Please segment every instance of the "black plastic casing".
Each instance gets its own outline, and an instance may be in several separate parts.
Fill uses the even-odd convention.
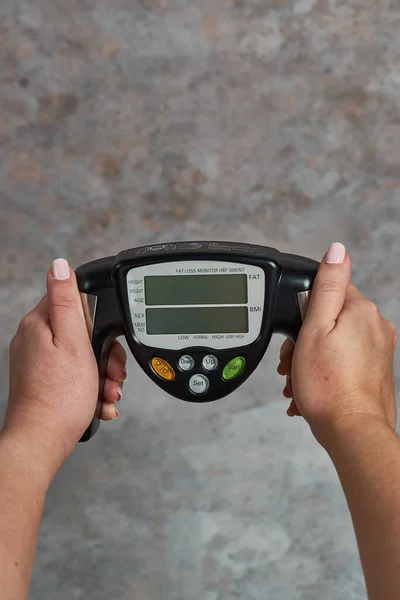
[[[95,418],[81,441],[89,440],[98,428],[110,344],[117,336],[124,334],[130,349],[141,367],[156,384],[171,395],[186,401],[201,403],[213,401],[228,395],[245,382],[260,362],[268,346],[273,333],[282,333],[295,341],[302,325],[302,319],[297,294],[311,289],[319,265],[317,261],[291,254],[284,254],[273,248],[254,245],[225,242],[176,242],[132,249],[122,252],[115,257],[110,257],[82,265],[76,270],[80,291],[97,296],[97,308],[93,328],[92,343],[99,368],[100,381],[99,400]],[[213,260],[248,264],[263,268],[265,275],[265,297],[261,331],[258,337],[252,344],[223,350],[205,346],[190,347],[178,350],[155,348],[143,345],[134,335],[127,290],[127,274],[132,268],[153,264],[178,261],[196,261]],[[243,373],[233,380],[226,381],[221,378],[221,369],[204,372],[201,363],[205,354],[214,354],[222,368],[232,359],[240,356],[246,359],[246,367]],[[167,381],[159,377],[151,368],[151,361],[155,356],[166,360],[176,372],[175,380]],[[190,392],[188,383],[191,376],[197,373],[205,374],[211,383],[205,394],[197,395]],[[190,354],[196,363],[191,372],[181,372],[177,366],[180,356]]]

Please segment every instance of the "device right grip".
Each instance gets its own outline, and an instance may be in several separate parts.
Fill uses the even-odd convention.
[[[98,367],[99,377],[99,386],[97,403],[95,413],[91,422],[80,441],[88,441],[96,433],[99,428],[103,403],[104,386],[107,376],[107,369],[110,347],[113,341],[123,333],[123,327],[118,308],[116,294],[110,274],[113,256],[83,265],[76,270],[78,285],[81,292],[82,305],[84,310],[85,318],[89,335]]]
[[[308,258],[285,254],[282,262],[283,272],[279,283],[277,299],[273,324],[273,329],[274,333],[282,333],[291,339],[296,342],[300,330],[302,326],[308,305],[309,296],[319,267],[318,262]]]
[[[111,343],[122,333],[122,328],[117,321],[110,320],[110,315],[108,310],[106,315],[104,309],[108,303],[106,297],[108,295],[103,292],[102,296],[97,299],[97,306],[100,311],[95,316],[93,327],[91,343],[98,367],[99,379],[98,399],[94,416],[89,426],[80,440],[81,442],[88,441],[99,429],[103,404],[104,387],[107,376],[107,368]]]

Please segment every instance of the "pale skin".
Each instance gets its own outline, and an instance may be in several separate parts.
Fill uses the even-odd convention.
[[[282,346],[278,372],[287,379],[284,397],[292,400],[287,415],[305,418],[315,438],[330,456],[336,469],[350,509],[370,600],[397,600],[400,582],[400,439],[396,432],[396,412],[393,365],[397,334],[395,326],[381,316],[377,308],[351,282],[351,261],[343,246],[334,245],[322,261],[314,286],[308,311],[296,345],[287,339]],[[26,600],[45,497],[52,480],[64,460],[70,455],[90,421],[95,409],[98,391],[98,373],[87,332],[74,272],[60,258],[50,269],[47,280],[47,293],[36,308],[23,319],[10,347],[10,397],[4,425],[0,435],[0,585],[2,600]],[[117,417],[116,404],[121,398],[121,385],[126,376],[126,353],[116,341],[111,350],[102,419],[107,420]]]

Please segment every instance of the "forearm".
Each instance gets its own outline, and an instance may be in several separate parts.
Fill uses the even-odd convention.
[[[325,446],[332,459],[341,482],[351,513],[370,600],[397,600],[399,596],[400,582],[400,439],[395,432],[382,422],[370,419],[362,424],[350,424],[342,430],[334,442]]]
[[[2,600],[24,600],[28,597],[28,593],[40,522],[49,481],[45,472],[35,459],[34,452],[29,457],[24,447],[17,439],[0,432],[0,587]]]

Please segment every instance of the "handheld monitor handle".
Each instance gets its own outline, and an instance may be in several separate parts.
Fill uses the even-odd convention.
[[[280,261],[282,268],[282,275],[278,285],[278,292],[274,317],[273,322],[273,333],[280,333],[285,335],[295,342],[296,342],[307,311],[310,296],[313,285],[320,263],[312,259],[291,254],[281,254]]]
[[[96,433],[99,428],[103,402],[104,386],[107,375],[107,369],[110,347],[113,341],[119,336],[123,334],[123,325],[120,317],[115,289],[111,277],[111,269],[114,263],[114,257],[108,257],[85,264],[76,269],[76,274],[87,326],[99,372],[99,387],[97,404],[95,413],[89,426],[81,438],[81,442],[88,441]]]

